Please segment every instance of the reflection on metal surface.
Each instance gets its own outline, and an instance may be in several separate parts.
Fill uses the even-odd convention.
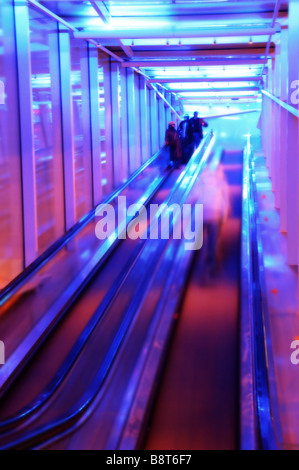
[[[251,174],[252,154],[252,149],[250,145],[250,136],[248,136],[247,146],[244,153],[243,210],[242,241],[242,308],[241,331],[242,338],[241,381],[242,386],[241,419],[242,445],[244,449],[257,448],[260,444],[263,449],[277,449],[280,441],[280,434],[279,419],[277,413],[276,395],[271,378],[274,368],[270,333],[264,281],[263,255],[261,244],[258,217],[258,211],[253,190],[253,183]]]
[[[4,365],[5,363],[5,345],[3,341],[0,341],[0,365]]]
[[[248,142],[244,152],[243,175],[242,231],[242,248],[241,271],[241,310],[240,333],[241,342],[240,349],[241,356],[240,361],[240,395],[240,447],[244,450],[254,450],[258,448],[257,435],[257,429],[255,403],[254,376],[254,355],[252,314],[253,312],[253,298],[251,290],[252,283],[251,260],[250,235],[250,223],[249,202],[250,192],[249,169],[250,147],[250,140],[248,137]]]

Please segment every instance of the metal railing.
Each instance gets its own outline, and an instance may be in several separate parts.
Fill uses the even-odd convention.
[[[241,320],[241,419],[240,427],[241,437],[241,446],[242,450],[249,449],[278,450],[277,434],[274,425],[269,380],[269,360],[270,352],[268,335],[271,334],[266,327],[268,311],[267,306],[264,273],[263,257],[258,218],[258,208],[254,192],[252,169],[253,150],[250,144],[249,136],[244,153],[243,196],[242,237],[242,297]]]

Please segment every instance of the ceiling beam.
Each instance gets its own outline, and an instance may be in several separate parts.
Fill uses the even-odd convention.
[[[229,82],[243,82],[262,81],[261,77],[225,77],[221,76],[223,77],[216,77],[206,78],[208,77],[200,78],[188,78],[184,77],[180,78],[165,78],[161,79],[161,78],[149,79],[149,83],[196,83]]]
[[[264,56],[265,47],[258,48],[247,45],[246,48],[224,49],[215,49],[215,46],[209,49],[196,50],[174,49],[170,46],[162,50],[134,50],[134,55],[136,59],[146,58],[169,58],[170,56],[174,56],[177,58],[182,58],[187,57],[189,58],[194,57],[198,58],[203,57],[211,57],[234,56]],[[275,48],[272,46],[269,50],[269,55],[275,53]]]
[[[228,92],[247,91],[255,91],[259,92],[261,88],[254,86],[252,87],[236,87],[216,88],[210,88],[184,89],[171,89],[169,90],[170,92],[179,94],[180,93],[192,93],[201,92],[199,93],[206,92],[216,92],[214,93],[226,91]]]
[[[127,14],[122,16],[116,16],[116,12],[114,12],[113,18],[119,28],[143,21],[165,25],[170,19],[177,20],[179,16],[179,19],[189,23],[199,22],[208,26],[217,22],[221,24],[234,24],[238,23],[243,25],[251,25],[255,22],[262,24],[271,24],[273,17],[273,11],[254,13],[243,13],[236,9],[234,13],[233,12],[217,14],[218,13],[208,14],[196,13],[194,5],[183,16],[178,15],[171,15],[171,12],[168,7],[168,11],[169,15],[156,15],[156,16],[148,11],[143,15],[139,12],[138,16],[131,16]],[[288,11],[281,10],[278,15],[278,19],[283,19],[288,18]]]
[[[276,0],[275,8],[274,10],[272,22],[272,26],[275,25],[280,8],[281,4],[281,0]],[[268,56],[270,47],[271,46],[272,36],[274,35],[270,34],[269,37],[268,42],[266,47],[265,56],[266,57]],[[261,73],[261,76],[263,76],[265,66],[264,66]]]
[[[65,20],[54,13],[36,0],[28,0],[28,3],[35,7],[37,9],[41,12],[45,14],[49,17],[55,20],[59,23],[66,27],[68,29],[74,32],[76,31],[76,28],[71,24]]]
[[[122,67],[138,67],[149,68],[160,67],[164,68],[169,67],[200,67],[219,66],[223,66],[256,65],[263,65],[267,64],[268,59],[226,59],[222,58],[213,60],[212,59],[206,60],[173,60],[173,59],[161,61],[131,61],[123,62]]]
[[[216,100],[210,100],[209,102],[205,101],[196,101],[184,102],[183,105],[184,109],[187,106],[197,106],[195,107],[202,105],[202,106],[213,105],[229,105],[234,106],[232,105],[248,104],[252,104],[257,102],[257,100],[247,99],[243,100],[233,101],[230,99],[226,100],[220,100],[214,101]]]
[[[155,9],[150,10],[153,16],[180,15],[185,15],[191,12],[197,15],[201,15],[204,17],[210,15],[235,14],[243,11],[244,14],[257,15],[263,15],[271,10],[273,1],[252,0],[248,1],[234,0],[230,1],[226,0],[218,0],[214,1],[208,0],[182,0],[178,1],[172,0],[163,1],[155,1]],[[135,1],[130,2],[122,0],[114,3],[118,3],[117,10],[115,7],[115,15],[119,17],[127,15],[133,17],[145,15],[149,14],[149,4],[153,2],[149,0]],[[283,5],[283,9],[287,12],[287,0],[284,0]],[[172,2],[171,9],[169,5]]]
[[[257,21],[262,24],[270,24],[273,17],[273,12],[249,13],[224,12],[220,14],[208,15],[198,14],[192,9],[192,16],[189,14],[184,14],[184,16],[171,16],[174,21],[179,18],[180,22],[183,17],[184,22],[192,24],[193,23],[199,22],[203,25],[215,24],[219,23],[220,25],[227,24],[235,24],[236,22],[245,26],[249,24],[251,25]],[[143,17],[141,13],[139,16],[113,16],[113,21],[117,27],[124,28],[135,23],[140,27],[143,22],[151,22],[163,26],[169,22],[170,17],[163,15],[153,16],[146,14]],[[71,22],[78,28],[83,28],[89,25],[96,28],[95,18],[89,15],[73,16],[70,14],[64,17],[65,20]],[[288,18],[288,11],[279,11],[278,19],[284,20]]]
[[[236,98],[241,99],[257,99],[261,97],[257,95],[251,95],[237,96],[233,94],[224,96],[219,96],[201,97],[196,96],[192,97],[179,97],[178,99],[181,101],[193,101],[191,102],[198,101],[208,101],[215,100],[232,99]]]
[[[203,119],[210,119],[222,117],[226,117],[233,116],[241,114],[246,114],[255,112],[259,112],[259,110],[257,109],[246,109],[248,110],[244,110],[232,112],[228,112],[219,114],[219,113],[211,115],[202,116]]]
[[[105,24],[110,24],[111,17],[110,12],[106,5],[104,1],[94,0],[90,0],[90,2],[93,7],[99,16],[99,17],[103,22]],[[131,48],[123,43],[122,40],[118,39],[118,42],[121,48],[127,57],[130,59],[133,57],[133,53]]]
[[[105,4],[103,1],[95,0],[90,0],[90,2],[93,7],[99,16],[105,24],[109,24],[110,22],[111,17],[110,13]]]
[[[119,39],[118,41],[121,48],[126,55],[129,59],[133,58],[134,54],[132,48],[124,44],[122,40]]]
[[[196,28],[192,28],[189,26],[185,26],[183,23],[177,22],[178,23],[165,25],[164,28],[151,27],[137,29],[131,28],[99,28],[96,30],[87,30],[74,33],[76,38],[85,39],[164,39],[202,38],[233,37],[242,37],[246,36],[253,37],[258,36],[273,35],[281,31],[281,27],[278,23],[273,28],[267,27],[260,28],[252,27],[233,27],[205,28],[201,27],[199,22]]]

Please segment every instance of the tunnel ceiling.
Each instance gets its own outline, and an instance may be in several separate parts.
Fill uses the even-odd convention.
[[[232,99],[247,100],[257,100],[263,73],[267,70],[267,62],[279,42],[281,29],[287,26],[288,18],[288,2],[283,1],[197,0],[164,0],[104,1],[92,0],[88,1],[48,0],[39,1],[29,0],[33,4],[40,4],[63,19],[75,29],[74,36],[92,40],[117,55],[122,61],[122,67],[132,67],[139,70],[156,83],[177,94],[185,104],[189,101],[213,99],[226,100]]]

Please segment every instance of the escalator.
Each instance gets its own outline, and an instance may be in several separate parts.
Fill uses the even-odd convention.
[[[30,363],[13,387],[2,399],[1,407],[0,444],[2,448],[35,448],[41,446],[48,446],[52,439],[61,441],[64,435],[87,420],[98,400],[116,403],[114,393],[105,391],[112,379],[115,364],[127,357],[124,364],[129,373],[126,381],[117,367],[116,379],[126,385],[130,379],[129,360],[134,371],[138,354],[137,349],[141,351],[149,331],[154,323],[159,320],[159,310],[165,286],[168,282],[168,273],[177,257],[175,250],[179,246],[180,240],[149,240],[139,240],[131,249],[126,239],[114,254],[108,268],[104,268],[81,295],[55,333],[51,335],[34,361]],[[200,150],[194,156],[194,160],[182,171],[174,171],[165,184],[160,189],[152,202],[165,202],[168,206],[176,203],[183,204],[199,174],[209,156],[208,150],[213,138],[208,135]],[[109,426],[104,425],[106,419],[101,419],[105,430],[101,436],[101,444],[97,443],[97,448],[109,446],[114,424],[107,402],[100,410],[109,421]],[[74,345],[70,347],[74,340],[74,328],[78,333],[83,323],[87,325]],[[87,317],[80,327],[75,323],[80,312]],[[135,354],[125,348],[132,338]],[[114,389],[123,396],[123,389],[118,387]],[[152,295],[153,289],[157,289],[156,295]],[[124,266],[120,269],[120,259]],[[106,280],[107,290],[103,289]],[[100,293],[101,289],[104,290],[102,298]],[[118,272],[116,279],[112,274]],[[63,354],[59,354],[62,347]]]

